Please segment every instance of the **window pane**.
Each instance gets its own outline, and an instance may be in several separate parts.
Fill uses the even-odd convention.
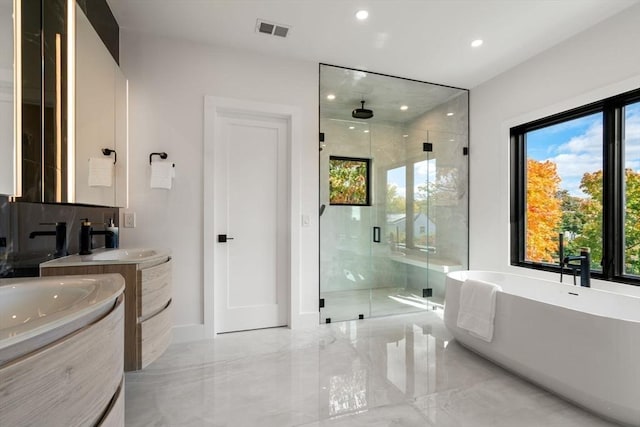
[[[433,207],[441,191],[438,189],[436,177],[436,158],[431,159],[427,159],[414,163],[414,197],[415,201],[414,216],[414,246],[424,252],[431,253],[436,253],[436,238],[435,211]]]
[[[346,158],[330,156],[329,177],[330,199],[330,205],[360,205],[367,206],[370,204],[369,197],[369,159]]]
[[[591,248],[592,269],[601,270],[600,262],[602,258],[602,205],[603,147],[602,114],[597,113],[525,133],[527,171],[526,172],[526,203],[525,260],[534,262],[551,263],[559,263],[558,246],[558,235],[563,232],[565,239],[565,255],[574,255],[579,253],[582,246]]]
[[[625,173],[624,186],[625,184],[624,241],[625,254],[624,259],[624,274],[640,275],[640,102],[625,106],[624,112],[624,141]]]
[[[404,249],[406,246],[406,167],[403,166],[387,171],[387,189],[386,202],[387,224],[390,241],[394,249]]]

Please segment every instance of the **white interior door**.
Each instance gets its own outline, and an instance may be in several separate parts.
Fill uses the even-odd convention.
[[[214,145],[214,228],[217,240],[214,255],[214,266],[217,332],[225,332],[261,328],[283,326],[287,325],[288,301],[288,226],[287,193],[288,187],[287,160],[288,128],[285,120],[267,116],[231,114],[219,116],[220,126]]]

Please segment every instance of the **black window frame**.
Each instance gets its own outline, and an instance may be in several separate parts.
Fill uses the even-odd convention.
[[[603,206],[602,229],[603,255],[601,272],[591,271],[591,278],[640,286],[640,277],[624,274],[624,257],[625,253],[624,240],[624,171],[624,107],[640,101],[640,88],[573,109],[510,128],[510,257],[511,265],[521,267],[560,273],[560,265],[525,260],[526,228],[525,218],[526,208],[526,133],[596,113],[602,113],[603,121]],[[564,272],[569,274],[571,270],[565,269]]]
[[[365,185],[366,199],[364,203],[338,203],[332,202],[330,197],[329,204],[332,206],[348,206],[365,207],[372,206],[371,175],[371,159],[369,158],[354,157],[342,156],[335,156],[331,155],[329,158],[329,176],[331,173],[331,162],[335,160],[338,161],[342,161],[358,163],[362,163],[365,165],[366,173],[366,180]],[[331,185],[329,182],[329,190],[331,194]]]

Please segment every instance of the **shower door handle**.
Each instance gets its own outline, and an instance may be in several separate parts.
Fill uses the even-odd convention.
[[[382,242],[380,238],[381,228],[377,226],[374,226],[373,229],[373,242],[378,243]]]

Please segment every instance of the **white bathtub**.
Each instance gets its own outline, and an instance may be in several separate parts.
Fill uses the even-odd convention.
[[[613,421],[633,426],[640,426],[640,298],[511,274],[479,271],[459,271],[447,274],[444,321],[448,329],[460,343],[483,356],[545,388],[585,408]],[[503,288],[497,295],[494,333],[492,342],[486,342],[457,327],[457,320],[461,285],[468,277],[497,284]]]

